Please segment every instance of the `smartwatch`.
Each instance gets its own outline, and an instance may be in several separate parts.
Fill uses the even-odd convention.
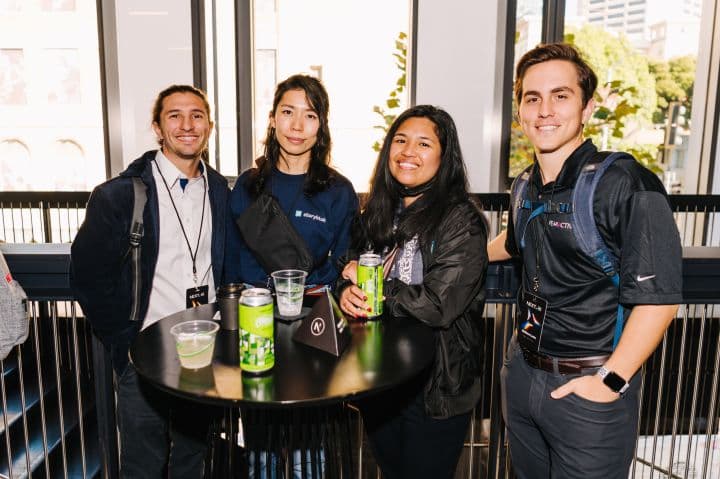
[[[622,396],[626,392],[629,387],[629,383],[624,379],[620,376],[614,372],[609,370],[604,366],[603,366],[597,371],[597,375],[602,379],[604,384],[612,390]]]

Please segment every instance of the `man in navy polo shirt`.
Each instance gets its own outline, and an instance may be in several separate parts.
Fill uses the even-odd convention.
[[[515,200],[507,230],[487,245],[491,262],[519,256],[523,262],[523,282],[518,297],[517,330],[510,344],[502,373],[503,412],[507,426],[514,472],[521,478],[574,477],[592,478],[627,477],[636,439],[638,416],[639,369],[658,344],[681,303],[681,249],[679,237],[663,186],[656,176],[628,155],[613,162],[599,181],[594,193],[593,216],[603,242],[617,261],[617,285],[577,243],[572,211],[556,206],[572,204],[572,194],[584,166],[599,154],[591,141],[583,139],[583,127],[593,113],[597,77],[573,47],[565,44],[546,44],[527,52],[517,64],[515,91],[520,125],[534,146],[535,160],[529,169],[524,199],[548,205],[543,213],[514,225],[522,216]],[[626,318],[617,342],[615,333],[619,316]]]

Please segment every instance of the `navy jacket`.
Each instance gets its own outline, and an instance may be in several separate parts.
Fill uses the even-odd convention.
[[[111,352],[114,368],[120,374],[126,366],[129,346],[141,328],[142,321],[130,322],[132,277],[129,251],[129,233],[134,201],[132,177],[139,176],[147,187],[147,202],[143,212],[144,234],[142,239],[140,317],[144,319],[147,312],[158,253],[159,212],[156,185],[152,173],[151,162],[157,151],[148,151],[118,176],[96,187],[92,193],[87,206],[85,219],[71,247],[71,286],[96,335]],[[239,248],[239,233],[229,214],[229,192],[227,179],[206,165],[207,169],[208,187],[212,217],[212,230],[211,253],[214,282],[217,287],[225,282],[224,265],[226,251]]]
[[[305,281],[305,285],[314,285],[333,284],[338,276],[337,261],[347,250],[349,242],[351,225],[358,212],[358,198],[350,181],[338,173],[326,189],[307,198],[302,192],[307,175],[289,175],[274,169],[269,184],[268,190],[277,200],[293,226],[305,242],[316,262],[316,266]],[[242,238],[240,248],[236,255],[238,259],[225,257],[234,279],[260,286],[270,284],[269,272],[264,271]],[[251,170],[247,170],[238,178],[230,196],[230,205],[233,217],[238,219],[254,200],[248,191],[246,183]]]

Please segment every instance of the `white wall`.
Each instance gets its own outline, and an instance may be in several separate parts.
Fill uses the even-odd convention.
[[[421,0],[418,5],[416,104],[435,104],[447,110],[453,117],[458,128],[461,144],[469,175],[471,192],[499,192],[499,154],[501,127],[502,73],[504,60],[505,8],[504,2],[469,2],[465,0]]]

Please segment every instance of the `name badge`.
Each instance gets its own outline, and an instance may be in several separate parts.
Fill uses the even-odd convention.
[[[208,304],[208,297],[209,285],[203,285],[196,287],[188,288],[186,291],[186,308],[190,308],[197,307],[204,304]]]
[[[520,297],[520,310],[518,339],[520,343],[523,347],[533,351],[539,351],[540,343],[544,321],[547,309],[547,301],[540,297],[527,291],[523,291]]]

